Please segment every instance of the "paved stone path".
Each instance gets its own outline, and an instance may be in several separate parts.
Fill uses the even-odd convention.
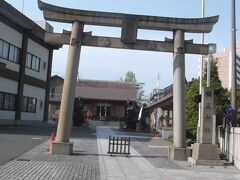
[[[33,149],[27,152],[21,156],[14,160],[0,167],[0,180],[100,180],[100,172],[97,151],[97,144],[96,137],[94,136],[89,137],[89,135],[83,138],[72,138],[71,140],[74,144],[74,155],[70,156],[51,155],[47,150],[49,145],[49,141],[47,141]]]
[[[190,165],[186,162],[178,161],[173,161],[166,158],[166,153],[163,148],[170,145],[168,143],[156,138],[143,137],[139,138],[137,133],[132,140],[131,153],[130,157],[122,156],[118,155],[110,156],[107,154],[108,148],[108,139],[109,135],[121,135],[119,136],[129,135],[112,129],[108,127],[97,127],[96,134],[92,134],[96,131],[86,130],[85,134],[81,128],[80,136],[73,136],[76,138],[71,138],[74,144],[74,154],[70,156],[50,155],[49,152],[46,152],[49,142],[47,141],[14,160],[7,163],[0,167],[0,180],[85,180],[166,180],[204,180],[239,180],[240,176],[239,171],[232,166],[222,167],[212,167],[194,166]]]
[[[172,160],[171,161],[168,157],[168,151],[170,146],[172,146],[172,142],[166,141],[159,137],[152,137],[145,133],[136,133],[122,132],[116,129],[113,129],[115,133],[119,136],[126,136],[131,137],[131,144],[134,149],[143,157],[147,160],[154,166],[160,168],[180,169],[184,168],[180,166]]]
[[[167,160],[167,168],[159,168],[155,166],[143,156],[137,152],[137,146],[131,148],[131,154],[129,158],[124,156],[111,156],[113,157],[107,155],[108,147],[108,139],[109,135],[116,136],[117,132],[107,127],[97,127],[98,151],[100,163],[100,168],[101,180],[161,180],[193,180],[203,179],[210,180],[236,180],[240,179],[240,175],[238,170],[233,167],[228,168],[226,167],[216,167],[212,168],[208,167],[194,167],[190,165],[186,162],[179,162],[175,161],[170,163],[168,162],[172,160]],[[160,158],[158,163],[164,163]]]

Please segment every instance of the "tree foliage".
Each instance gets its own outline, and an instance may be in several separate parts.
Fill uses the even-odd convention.
[[[129,83],[131,83],[136,84],[137,82],[135,75],[136,74],[131,71],[128,71],[125,75],[124,82]]]
[[[193,79],[191,83],[187,86],[186,97],[186,119],[187,135],[190,139],[190,137],[195,139],[197,132],[198,114],[198,104],[194,102],[194,96],[198,95],[199,93],[199,80],[197,79]]]
[[[212,88],[216,91],[218,92],[215,97],[216,105],[216,124],[218,125],[222,124],[222,121],[223,119],[226,106],[230,104],[229,98],[228,95],[228,90],[223,88],[221,82],[219,78],[218,66],[218,62],[217,58],[215,58],[211,57],[211,70],[210,87]],[[207,75],[205,72],[204,79],[204,85],[206,85]],[[206,72],[206,67],[204,71]]]
[[[136,86],[137,91],[136,93],[137,101],[140,102],[141,102],[144,96],[144,94],[143,83],[141,83],[136,80],[135,73],[131,71],[129,71],[127,72],[126,73],[123,81],[123,78],[120,78],[121,83],[122,82],[135,84]]]

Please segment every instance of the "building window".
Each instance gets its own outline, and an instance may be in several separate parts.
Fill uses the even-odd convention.
[[[3,53],[3,42],[4,41],[0,40],[0,57],[2,57]]]
[[[28,108],[28,98],[27,97],[23,97],[22,106],[22,110],[23,112],[27,112]]]
[[[15,101],[16,95],[8,93],[2,92],[0,92],[0,110],[14,111],[15,109]]]
[[[5,59],[9,59],[8,58],[9,44],[7,42],[3,42],[3,55],[1,56]]]
[[[27,112],[36,113],[36,109],[37,99],[32,97],[25,97],[24,95],[22,103],[22,110],[23,112]]]
[[[35,71],[38,71],[39,73],[40,67],[40,58],[36,56],[29,53],[27,53],[26,66],[26,67]]]
[[[3,107],[4,99],[4,95],[1,91],[0,94],[0,108],[2,111]]]
[[[0,39],[0,57],[13,62],[18,63],[19,63],[20,49],[17,47],[5,41]]]
[[[111,107],[109,106],[104,106],[98,105],[100,106],[97,106],[96,112],[96,116],[102,117],[100,116],[106,117],[110,117],[111,115]]]

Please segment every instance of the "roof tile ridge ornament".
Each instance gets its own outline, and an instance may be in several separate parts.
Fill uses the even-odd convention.
[[[133,17],[138,18],[138,28],[145,29],[172,31],[176,29],[181,29],[186,32],[201,33],[207,33],[211,32],[214,24],[218,22],[219,16],[214,16],[202,18],[178,18],[168,17],[152,16],[140,15],[117,13],[103,12],[95,11],[91,11],[75,9],[61,7],[45,3],[40,0],[38,0],[38,5],[39,9],[43,11],[45,19],[54,21],[71,23],[74,21],[79,21],[85,24],[94,25],[103,25],[108,26],[121,27],[124,17],[129,16]]]

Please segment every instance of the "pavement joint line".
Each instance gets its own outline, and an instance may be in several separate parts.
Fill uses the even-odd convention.
[[[56,170],[54,170],[53,173],[50,174],[49,177],[50,175],[49,180],[53,180],[54,178],[57,174]],[[53,165],[55,165],[54,161],[52,164]],[[58,166],[56,166],[56,169],[58,169]],[[60,168],[61,171],[62,167],[62,165]]]
[[[31,164],[29,162],[25,167],[24,171],[21,173],[24,174],[23,177],[20,177],[20,180],[25,178],[27,175],[26,171],[27,173],[30,168],[31,170]],[[27,169],[26,167],[27,165]],[[24,175],[25,175],[25,176],[24,177]]]
[[[48,172],[48,170],[49,166],[46,162],[43,167],[43,169],[44,171],[39,173],[38,177],[39,176],[38,180],[39,178],[40,180],[43,175],[44,177],[44,174]]]
[[[13,162],[15,161],[11,161],[9,164],[11,165],[8,165],[12,167],[10,168],[4,173],[2,177],[0,175],[0,178],[6,178],[6,176],[7,176],[10,171],[11,173],[11,169],[15,168],[15,167],[19,165],[16,163]]]
[[[41,178],[44,180],[45,178],[46,177],[47,177],[48,174],[52,174],[50,173],[54,170],[51,169],[51,170],[46,172],[44,175],[44,177]],[[54,163],[50,163],[49,168],[50,168],[52,167]]]
[[[100,168],[100,176],[102,180],[107,179],[107,176],[105,171],[106,167],[104,158],[100,155],[103,155],[103,152],[102,145],[98,139],[99,135],[101,137],[99,133],[100,132],[96,130],[97,132],[96,131],[97,136],[98,148],[98,154],[100,154],[99,158]]]
[[[66,175],[64,176],[69,177],[71,173],[74,166],[70,168],[69,169],[66,174]]]
[[[59,180],[63,179],[65,174],[67,171],[69,167],[67,164],[64,164],[64,169],[61,174]]]
[[[75,166],[72,168],[73,170],[71,174],[69,179],[73,179],[74,175],[77,170],[77,166]]]
[[[25,171],[25,172],[30,172],[28,171],[34,168],[34,167],[30,165],[33,163],[28,163],[28,167]],[[23,175],[22,179],[25,179],[28,175],[29,174],[25,173],[25,175]]]
[[[8,170],[11,165],[12,164],[14,163],[7,163],[5,168],[5,166],[0,166],[0,172],[3,171],[1,172],[5,172],[4,174],[6,174],[6,172],[5,169],[6,170],[7,168]],[[2,167],[3,167],[3,168],[2,169]]]
[[[163,148],[161,149],[165,148],[167,148],[165,149],[172,147],[170,146],[164,146],[150,145],[146,145],[150,148],[161,148],[159,149]]]
[[[33,167],[33,171],[30,172],[31,175],[33,175],[29,177],[28,175],[25,179],[26,180],[30,180],[30,178],[34,178],[34,176],[35,176],[38,169],[34,166]],[[33,162],[32,166],[34,164]]]

